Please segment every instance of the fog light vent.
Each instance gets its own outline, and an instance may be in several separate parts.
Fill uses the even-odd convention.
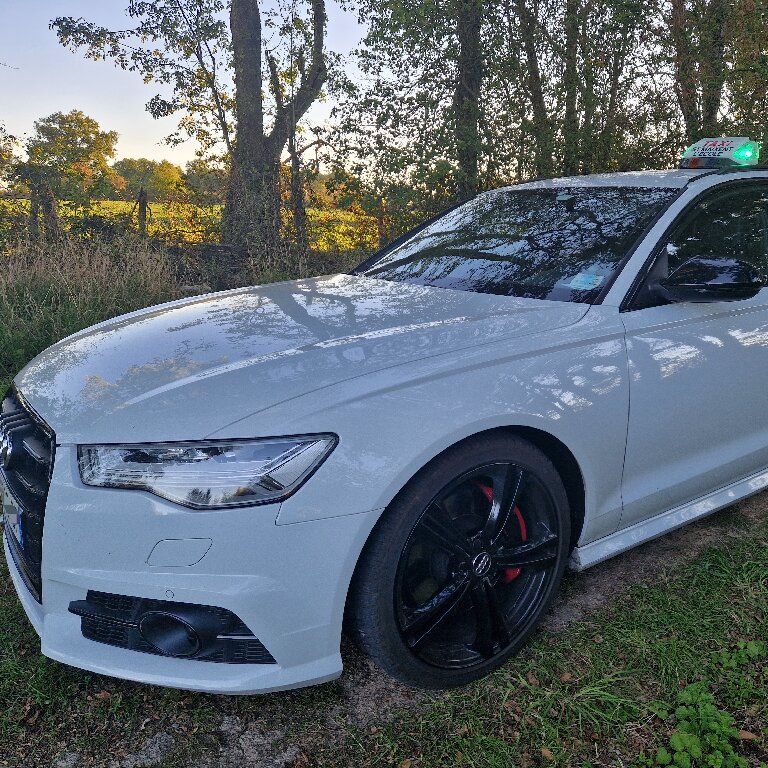
[[[217,607],[147,599],[89,591],[85,601],[73,601],[69,606],[70,612],[81,617],[81,630],[84,637],[94,641],[127,649],[179,658],[225,663],[275,664],[275,659],[239,618],[229,610]]]
[[[163,654],[178,657],[192,657],[202,649],[202,640],[194,627],[179,617],[169,613],[159,612],[151,612],[144,615],[141,619],[138,626],[141,636],[153,647]]]

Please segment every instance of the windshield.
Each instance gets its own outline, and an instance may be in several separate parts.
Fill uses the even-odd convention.
[[[620,187],[561,187],[544,189],[504,189],[484,194],[451,211],[357,270],[357,274],[389,280],[484,293],[572,302],[593,302],[608,282],[639,236],[654,219],[679,193],[677,189]]]

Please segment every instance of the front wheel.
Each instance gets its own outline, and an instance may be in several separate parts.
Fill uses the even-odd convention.
[[[383,515],[364,551],[350,592],[348,626],[358,645],[397,680],[416,687],[440,689],[466,684],[498,668],[521,647],[548,606],[561,580],[569,552],[570,520],[566,491],[554,466],[540,450],[520,438],[500,434],[470,439],[441,455],[414,478]]]

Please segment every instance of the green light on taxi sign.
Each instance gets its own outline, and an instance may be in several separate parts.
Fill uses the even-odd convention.
[[[757,142],[746,142],[735,150],[732,155],[734,162],[740,165],[756,165],[759,159],[760,147]]]

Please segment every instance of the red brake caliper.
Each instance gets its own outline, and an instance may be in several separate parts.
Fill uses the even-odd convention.
[[[527,532],[525,522],[518,507],[516,505],[513,511],[517,519],[519,525],[522,543],[527,541]],[[504,580],[506,584],[519,577],[522,568],[506,568]],[[493,501],[493,489],[489,486],[478,484],[478,486],[491,504]]]

